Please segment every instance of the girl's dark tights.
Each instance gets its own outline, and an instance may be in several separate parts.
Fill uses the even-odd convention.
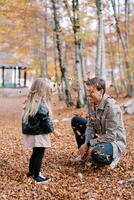
[[[35,177],[37,177],[39,174],[41,168],[42,160],[44,155],[45,149],[44,147],[34,147],[33,150],[29,163],[29,172]]]

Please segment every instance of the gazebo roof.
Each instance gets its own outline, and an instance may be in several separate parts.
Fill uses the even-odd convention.
[[[0,68],[4,67],[7,68],[19,67],[23,69],[24,68],[26,68],[26,64],[21,61],[18,61],[15,55],[15,54],[4,52],[0,52]]]

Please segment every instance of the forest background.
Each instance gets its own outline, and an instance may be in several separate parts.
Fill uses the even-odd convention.
[[[133,159],[134,134],[133,115],[127,114],[124,115],[125,126],[127,131],[127,148],[119,165],[112,172],[105,168],[101,169],[90,168],[90,166],[82,165],[72,166],[69,159],[77,155],[77,151],[73,133],[70,127],[70,119],[75,113],[84,117],[87,112],[87,108],[84,104],[88,104],[88,111],[90,112],[90,103],[86,98],[86,89],[84,84],[88,77],[96,76],[106,80],[110,94],[116,98],[120,104],[128,100],[133,98],[134,92],[134,25],[134,0],[22,0],[0,0],[0,53],[5,52],[12,53],[15,57],[16,61],[9,58],[10,63],[19,62],[26,66],[27,80],[31,81],[37,77],[45,77],[51,82],[53,87],[56,92],[53,97],[52,101],[55,119],[55,127],[61,133],[57,136],[52,134],[52,140],[54,144],[52,150],[47,152],[43,166],[43,172],[52,178],[52,184],[43,186],[38,186],[30,179],[26,177],[28,159],[30,154],[30,150],[24,150],[21,143],[21,132],[20,128],[21,114],[23,107],[25,96],[17,97],[0,97],[0,139],[1,145],[0,174],[0,196],[2,200],[29,200],[33,199],[66,200],[87,200],[112,199],[116,200],[125,199],[133,199],[133,180],[134,176]],[[19,88],[21,95],[24,88]]]
[[[72,104],[72,99],[71,94],[73,89],[77,91],[77,107],[80,107],[84,105],[85,93],[84,82],[88,77],[95,76],[101,77],[107,80],[108,85],[112,86],[117,97],[120,93],[124,93],[128,96],[133,96],[134,65],[134,60],[133,56],[134,50],[134,26],[132,25],[134,20],[134,0],[128,0],[121,1],[117,0],[98,0],[94,1],[82,0],[71,0],[73,1],[62,0],[58,1],[54,0],[48,1],[50,0],[18,0],[1,0],[0,3],[1,7],[0,12],[0,51],[13,53],[18,61],[23,63],[26,67],[30,79],[30,74],[35,77],[40,76],[49,78],[56,83],[58,90],[59,98],[63,98],[62,93],[64,93],[66,102],[68,106]]]

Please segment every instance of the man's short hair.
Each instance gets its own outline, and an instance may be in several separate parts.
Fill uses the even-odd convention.
[[[96,77],[90,79],[89,77],[86,83],[87,86],[94,85],[96,85],[96,88],[99,92],[102,88],[104,90],[103,95],[105,93],[106,89],[106,85],[104,80]]]

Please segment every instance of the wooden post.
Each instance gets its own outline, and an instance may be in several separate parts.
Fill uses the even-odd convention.
[[[1,72],[0,73],[1,77],[0,78],[1,80],[0,87],[2,87],[2,68],[0,68]]]
[[[16,83],[16,66],[14,69],[14,86],[15,88],[17,84]]]
[[[24,72],[24,87],[26,87],[27,74],[26,69],[25,67]]]
[[[2,87],[4,87],[4,69],[5,69],[3,65],[2,70]]]
[[[19,82],[19,84],[18,82],[20,88],[20,84],[21,72],[21,68],[19,66],[18,70],[19,74],[18,73],[19,78],[18,76]]]

